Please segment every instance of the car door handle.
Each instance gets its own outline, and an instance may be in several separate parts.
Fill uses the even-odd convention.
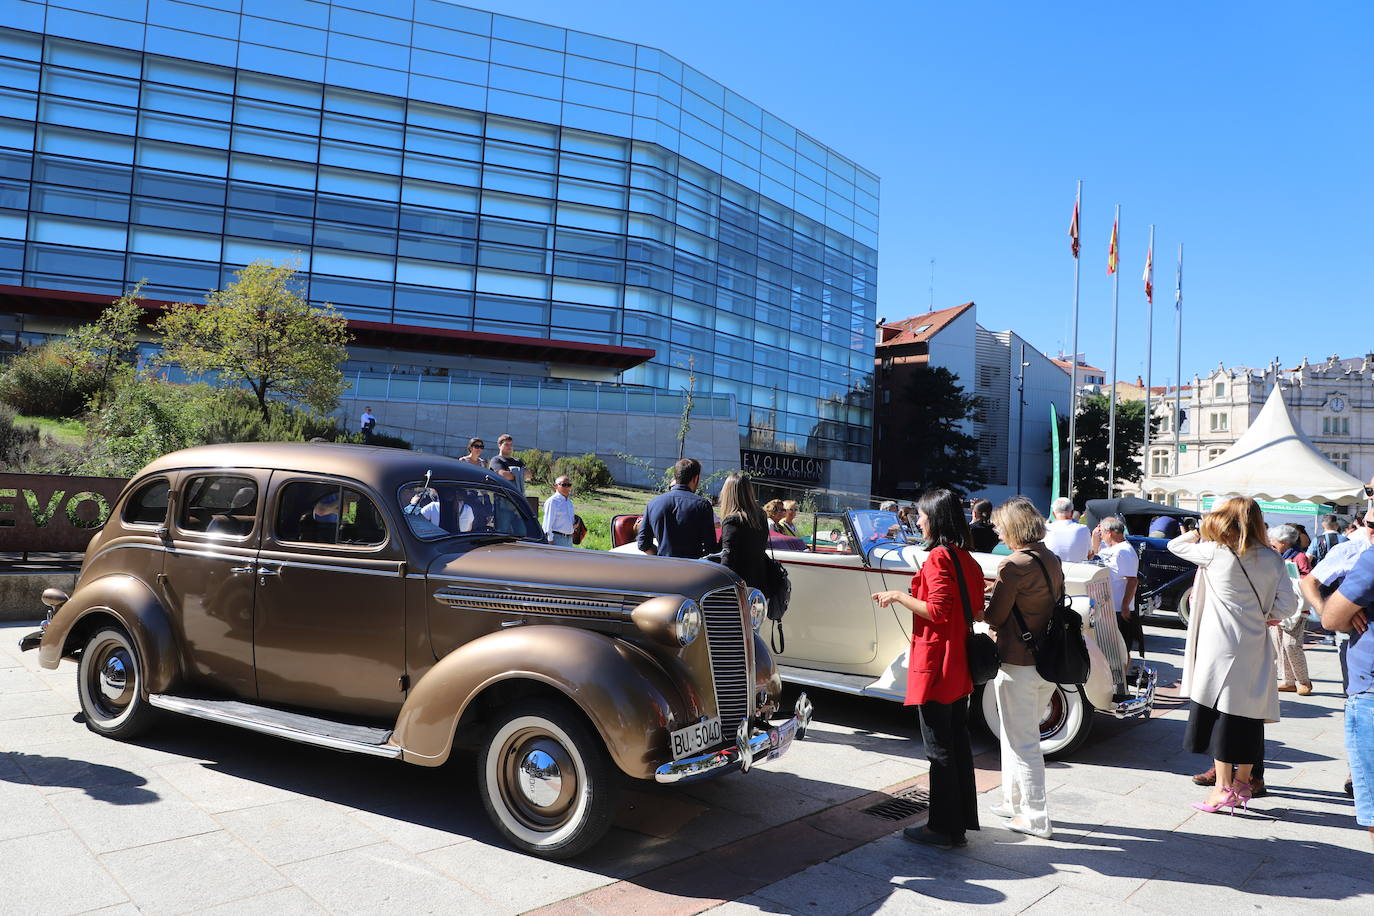
[[[251,566],[243,566],[239,567],[233,567],[229,570],[231,574],[251,574],[255,572],[255,567]]]
[[[261,576],[276,576],[281,574],[281,567],[277,567],[259,566],[256,573]]]

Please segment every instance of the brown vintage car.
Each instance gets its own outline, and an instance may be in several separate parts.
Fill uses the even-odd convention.
[[[43,599],[54,609],[37,644],[44,668],[77,658],[80,703],[89,729],[114,738],[131,738],[168,710],[320,746],[437,767],[457,744],[476,747],[480,794],[494,824],[514,846],[545,857],[568,857],[589,848],[609,827],[622,777],[670,783],[734,771],[784,753],[810,722],[811,706],[803,694],[792,717],[776,723],[781,681],[757,628],[765,613],[763,598],[722,567],[708,562],[620,555],[547,545],[529,505],[503,480],[480,468],[444,457],[384,448],[322,444],[235,444],[194,448],[160,457],[131,480],[90,546],[72,597],[50,589]]]

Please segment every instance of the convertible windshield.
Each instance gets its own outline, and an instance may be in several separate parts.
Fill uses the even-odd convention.
[[[469,486],[450,482],[433,482],[427,486],[423,483],[409,484],[398,491],[398,501],[403,516],[414,534],[426,540],[471,533],[505,535],[523,538],[540,536],[537,522],[521,511],[513,495],[493,488]]]
[[[882,546],[892,547],[918,543],[918,539],[913,531],[904,524],[896,513],[889,511],[874,510],[852,511],[850,517],[859,539],[859,548],[866,557],[875,547]]]

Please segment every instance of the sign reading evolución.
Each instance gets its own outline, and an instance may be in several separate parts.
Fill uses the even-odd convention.
[[[82,551],[107,518],[111,508],[128,480],[120,478],[0,473],[0,551]]]
[[[823,459],[787,454],[741,449],[742,470],[754,476],[773,480],[816,485],[822,484],[825,478],[828,464],[827,459]]]

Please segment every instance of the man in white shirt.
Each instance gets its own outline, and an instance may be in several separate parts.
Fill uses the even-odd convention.
[[[1120,628],[1129,648],[1132,642],[1136,642],[1143,658],[1144,654],[1144,638],[1138,620],[1134,620],[1132,609],[1137,587],[1139,562],[1137,554],[1126,538],[1126,526],[1119,518],[1107,517],[1092,531],[1090,547],[1093,555],[1102,561],[1110,573],[1114,609],[1117,614]]]
[[[575,515],[573,502],[570,497],[571,491],[571,480],[566,476],[560,476],[555,483],[555,491],[545,502],[543,508],[543,524],[549,543],[559,546],[571,547]]]
[[[1063,562],[1084,562],[1090,557],[1091,533],[1087,527],[1073,520],[1073,505],[1071,500],[1065,497],[1055,499],[1052,505],[1053,520],[1047,525],[1044,540],[1045,546]]]

